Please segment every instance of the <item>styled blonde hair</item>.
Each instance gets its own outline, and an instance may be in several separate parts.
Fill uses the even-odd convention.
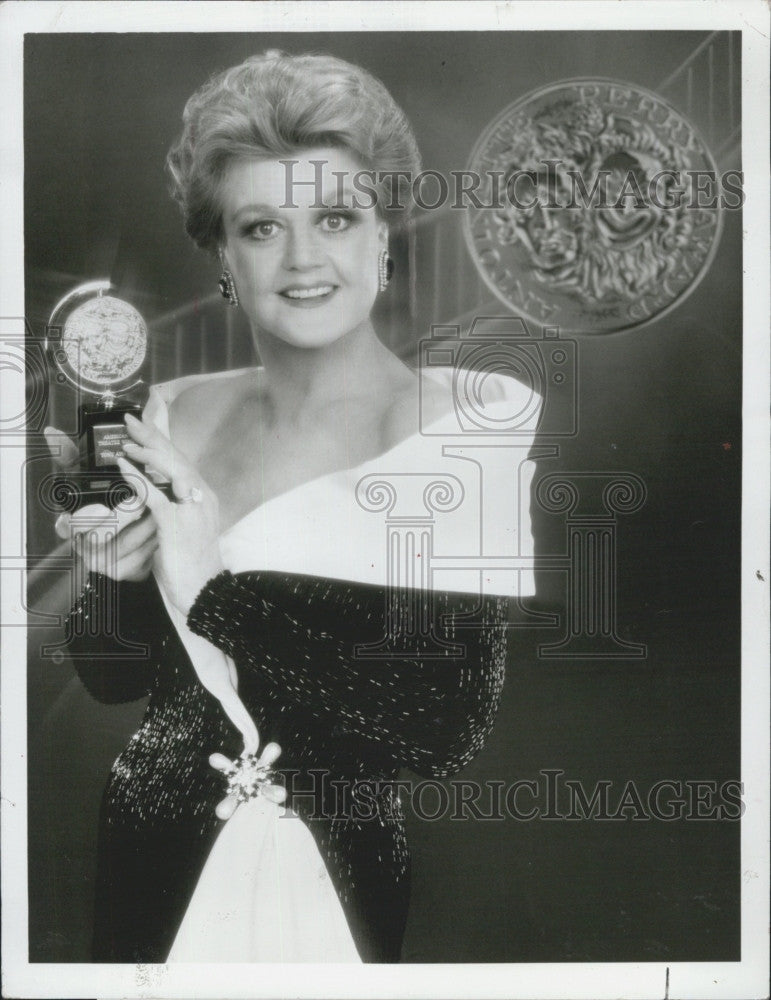
[[[358,66],[325,54],[291,55],[271,49],[213,77],[189,98],[183,113],[183,131],[168,152],[166,164],[171,181],[171,193],[182,209],[187,234],[203,249],[215,251],[222,239],[222,215],[218,190],[228,168],[234,160],[254,158],[276,159],[292,156],[303,150],[326,145],[347,149],[364,169],[379,172],[404,171],[415,177],[420,173],[420,158],[413,132],[404,114],[380,81]],[[411,185],[384,176],[379,183],[366,182],[377,190],[377,211],[392,227],[400,224],[412,208]]]

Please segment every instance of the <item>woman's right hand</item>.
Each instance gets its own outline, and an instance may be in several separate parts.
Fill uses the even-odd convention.
[[[112,510],[102,504],[90,504],[73,513],[61,513],[55,524],[55,531],[60,538],[71,541],[74,552],[86,571],[101,573],[114,579],[138,582],[147,578],[151,572],[154,554],[158,546],[155,520],[145,508],[128,510],[122,510],[119,506]],[[63,470],[75,466],[79,458],[77,445],[65,434],[55,428],[46,428],[45,435],[54,463]]]

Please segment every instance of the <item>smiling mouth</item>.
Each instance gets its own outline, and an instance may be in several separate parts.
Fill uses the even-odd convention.
[[[320,284],[315,286],[302,287],[300,286],[284,289],[279,294],[284,298],[294,303],[305,303],[318,302],[328,298],[336,291],[337,286],[329,284]]]

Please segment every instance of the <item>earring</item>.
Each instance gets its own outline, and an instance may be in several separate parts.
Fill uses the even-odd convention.
[[[237,292],[232,274],[226,265],[222,251],[220,249],[219,255],[223,270],[218,283],[219,289],[222,295],[232,307],[237,307],[239,303]]]
[[[381,249],[378,256],[378,269],[379,291],[384,291],[387,287],[392,277],[394,270],[394,262],[386,249]]]

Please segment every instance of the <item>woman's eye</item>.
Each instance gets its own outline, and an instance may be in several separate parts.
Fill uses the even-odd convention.
[[[327,214],[324,218],[322,224],[323,228],[330,232],[340,232],[346,230],[351,224],[351,220],[350,216],[344,213],[333,212]]]
[[[272,221],[260,221],[249,226],[246,231],[248,235],[257,240],[266,240],[275,236],[278,230],[278,224]]]

